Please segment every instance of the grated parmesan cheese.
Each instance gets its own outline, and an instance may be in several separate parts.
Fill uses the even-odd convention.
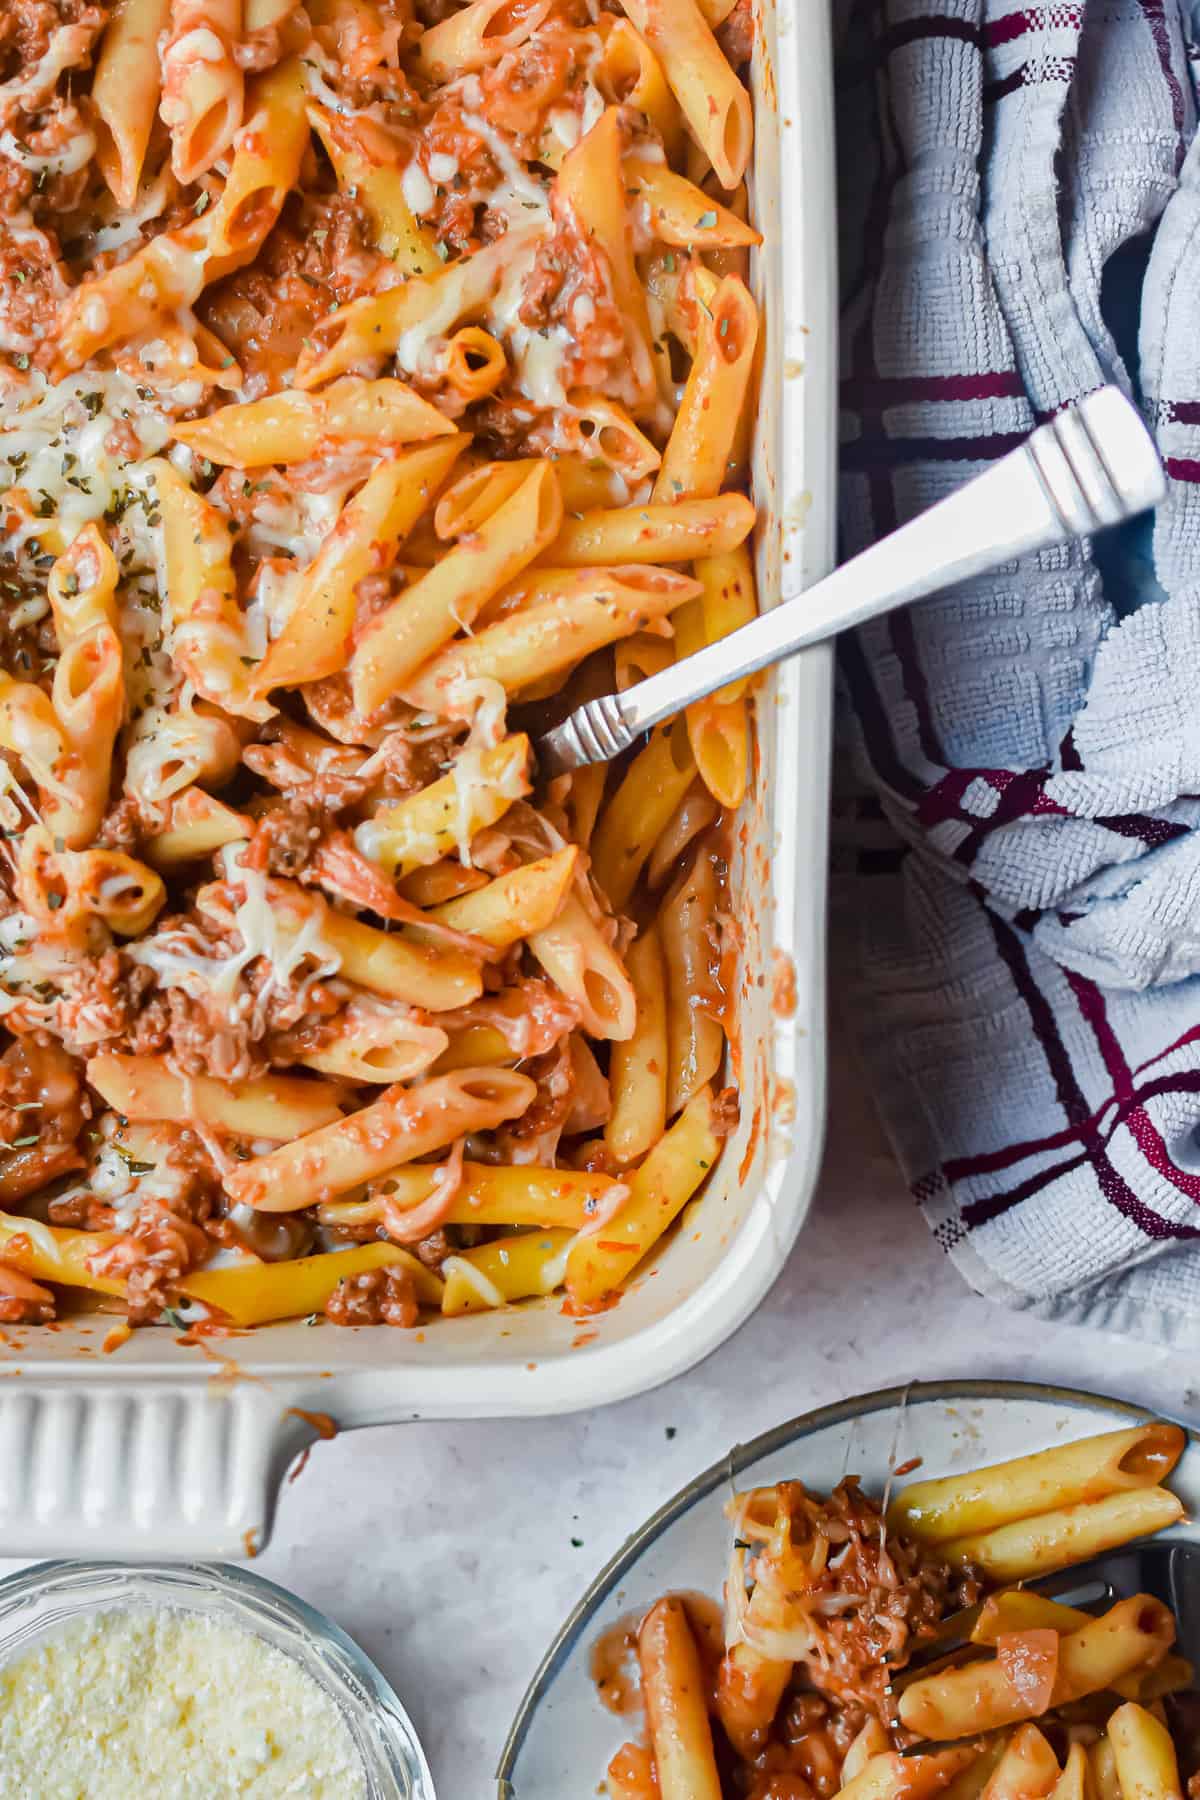
[[[126,1800],[131,1793],[172,1795],[175,1800],[215,1800],[216,1796],[246,1796],[253,1800],[368,1800],[366,1773],[347,1724],[336,1703],[296,1661],[249,1632],[198,1614],[164,1609],[160,1611],[115,1610],[76,1620],[0,1669],[0,1800]]]

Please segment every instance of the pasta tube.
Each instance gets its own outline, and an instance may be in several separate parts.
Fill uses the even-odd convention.
[[[184,184],[197,180],[231,144],[242,119],[244,99],[243,75],[233,53],[242,27],[242,0],[171,0],[171,29],[161,53],[163,90],[160,113],[172,136],[171,165],[177,181]]]
[[[680,112],[657,57],[627,18],[616,18],[607,33],[596,79],[605,98],[613,104],[627,106],[644,115],[659,133],[668,162],[675,162],[682,148],[683,130]]]
[[[754,136],[750,97],[727,61],[695,0],[623,0],[624,11],[656,54],[697,143],[702,147],[723,187],[731,190],[742,180],[748,164]]]
[[[420,1302],[433,1308],[440,1304],[443,1284],[437,1275],[400,1246],[378,1241],[341,1251],[276,1262],[253,1261],[190,1273],[175,1284],[178,1292],[228,1315],[235,1324],[248,1327],[321,1312],[340,1281],[370,1270],[389,1266],[402,1268],[411,1276]]]
[[[983,1792],[986,1800],[1041,1800],[1055,1791],[1060,1778],[1059,1765],[1049,1742],[1036,1726],[1027,1723],[1014,1732]]]
[[[175,428],[176,438],[213,464],[245,469],[303,461],[316,455],[325,443],[362,443],[378,450],[455,434],[453,423],[405,383],[389,379],[371,381],[345,377],[318,394],[284,390],[255,401],[227,406],[200,418],[179,423]],[[421,464],[409,465],[409,475],[419,482],[425,473]]]
[[[423,32],[417,50],[417,62],[427,77],[436,84],[488,66],[525,42],[538,30],[550,11],[552,0],[532,0],[532,4],[515,9],[509,0],[469,0],[467,4]]]
[[[1145,1594],[1116,1603],[1108,1612],[1060,1638],[1050,1706],[1055,1708],[1105,1688],[1138,1667],[1160,1661],[1174,1643],[1175,1623],[1168,1609]],[[951,1739],[998,1728],[1028,1718],[1038,1702],[1011,1682],[1002,1659],[998,1658],[946,1670],[917,1680],[904,1690],[899,1702],[899,1717],[906,1727],[932,1739]]]
[[[644,1618],[638,1634],[638,1655],[647,1720],[662,1800],[721,1800],[722,1790],[715,1763],[712,1736],[705,1704],[705,1683],[695,1642],[682,1602],[674,1597],[660,1600]]]
[[[96,159],[104,178],[118,205],[126,211],[134,208],[149,139],[158,105],[161,79],[157,39],[167,26],[171,9],[170,0],[119,0],[101,42],[91,89],[92,106],[98,128]]]
[[[567,1229],[522,1232],[451,1256],[441,1264],[445,1283],[441,1311],[448,1316],[488,1310],[517,1300],[550,1294],[563,1283],[567,1248],[575,1235]]]
[[[897,1493],[888,1509],[888,1529],[930,1543],[959,1538],[1057,1509],[1103,1500],[1110,1495],[1160,1485],[1172,1471],[1187,1441],[1183,1428],[1163,1420],[1150,1422],[1084,1438],[1030,1455],[965,1473],[908,1484]]]
[[[433,1077],[416,1088],[393,1087],[365,1108],[234,1169],[224,1180],[232,1201],[268,1212],[288,1212],[331,1198],[390,1170],[394,1165],[424,1156],[471,1132],[489,1130],[523,1113],[537,1093],[536,1084],[510,1069],[474,1069]]]
[[[639,935],[626,954],[626,967],[635,992],[636,1022],[631,1038],[613,1044],[610,1061],[612,1110],[605,1129],[605,1143],[619,1167],[643,1157],[662,1136],[666,1122],[666,1076],[668,1061],[664,966],[657,931],[652,927]]]
[[[644,205],[650,234],[666,244],[701,251],[708,249],[757,245],[762,242],[761,234],[730,210],[714,201],[700,188],[663,162],[652,162],[629,156],[622,165],[626,191]]]
[[[655,491],[660,498],[653,504],[594,512],[568,522],[546,552],[545,561],[563,568],[595,565],[684,562],[698,556],[728,552],[743,542],[753,527],[756,514],[751,500],[739,493],[728,493],[712,498],[684,499],[672,504],[661,497],[662,479],[660,474]]]
[[[275,710],[253,694],[244,618],[237,599],[232,563],[232,536],[225,516],[203,496],[193,489],[170,463],[159,458],[153,465],[153,477],[161,514],[167,598],[172,616],[172,655],[199,695],[228,713],[262,723]]]
[[[83,1231],[48,1225],[40,1221],[0,1212],[0,1260],[25,1274],[41,1280],[117,1296],[125,1294],[125,1285],[122,1281],[93,1274],[88,1263],[117,1240],[118,1233]]]
[[[367,115],[343,116],[315,104],[308,105],[308,118],[333,163],[340,189],[361,201],[370,217],[378,250],[394,261],[409,276],[427,275],[442,268],[434,236],[413,214],[405,194],[402,166],[406,153],[404,144],[383,123]]]
[[[328,906],[321,898],[293,884],[272,878],[266,882],[266,895],[277,937],[295,942],[306,929],[311,933],[313,953],[331,958],[342,978],[379,996],[437,1012],[449,1011],[478,997],[483,987],[478,961],[463,952],[441,944],[417,943],[378,929]],[[198,911],[224,924],[231,918],[225,884],[212,884],[200,889],[195,899]]]
[[[542,1230],[562,1228],[577,1232],[617,1185],[609,1176],[574,1170],[545,1168],[532,1165],[496,1165],[467,1162],[463,1163],[462,1180],[446,1216],[445,1223],[484,1226],[523,1226]],[[318,1208],[322,1224],[352,1226],[381,1221],[384,1200],[400,1213],[419,1206],[429,1199],[439,1178],[439,1169],[405,1164],[392,1170],[377,1183],[371,1197],[365,1200],[333,1201]]]
[[[277,686],[291,686],[338,673],[347,663],[356,609],[355,589],[362,578],[392,564],[400,543],[426,509],[468,440],[456,434],[400,453],[380,463],[345,509],[304,575],[297,599],[283,631],[271,646],[255,676],[256,690],[262,694]]]
[[[509,499],[407,590],[401,599],[373,618],[358,643],[350,665],[355,707],[367,716],[404,687],[405,683],[452,638],[457,629],[468,629],[482,605],[553,541],[562,520],[562,503],[552,465],[539,462]]]
[[[527,688],[534,680],[561,672],[598,649],[642,629],[649,620],[662,617],[698,593],[698,585],[691,577],[667,569],[648,569],[630,565],[606,570],[580,571],[578,582],[565,578],[553,584],[555,591],[480,629],[472,638],[456,642],[426,665],[403,691],[408,702],[441,714],[449,696],[462,691],[463,685],[484,678],[496,681],[509,693]]]
[[[712,695],[686,708],[686,731],[695,765],[705,787],[722,808],[735,813],[745,796],[749,759],[749,726],[745,700],[740,697],[728,703]],[[708,641],[702,599],[681,607],[675,617],[676,653],[681,660],[703,648]]]
[[[716,496],[733,475],[733,447],[753,371],[758,332],[758,315],[754,300],[739,276],[730,274],[719,284],[710,306],[701,308],[691,368],[654,487],[654,500],[667,501]],[[735,542],[707,545],[703,554],[725,554],[738,547]]]
[[[194,1121],[246,1137],[284,1141],[340,1119],[340,1089],[331,1084],[273,1073],[268,1077],[231,1084],[208,1077],[176,1074],[161,1057],[103,1053],[88,1060],[87,1079],[117,1113],[134,1120]]]
[[[355,844],[362,855],[381,864],[386,870],[403,875],[437,862],[457,850],[469,852],[470,841],[477,831],[499,821],[513,801],[529,792],[529,739],[520,734],[507,738],[480,755],[476,780],[462,788],[454,771],[393,806],[383,807],[355,829]]]
[[[541,228],[532,226],[512,231],[482,250],[376,295],[365,296],[319,321],[297,363],[295,386],[313,388],[361,364],[395,354],[403,367],[411,368],[425,348],[431,328],[446,336],[461,324],[483,316],[516,258],[524,254]]]
[[[578,864],[579,850],[574,845],[549,857],[525,865],[492,881],[488,886],[433,908],[430,917],[478,937],[493,947],[503,948],[550,926],[563,907]]]
[[[1183,1504],[1175,1495],[1162,1488],[1138,1488],[1112,1494],[1094,1504],[1068,1507],[944,1543],[940,1552],[950,1562],[975,1564],[998,1581],[1017,1580],[1036,1573],[1043,1573],[1098,1554],[1138,1536],[1164,1529],[1183,1517]]]
[[[667,1073],[667,1111],[670,1118],[718,1072],[725,1036],[720,1021],[722,999],[713,968],[715,952],[710,933],[717,904],[717,883],[712,857],[702,840],[689,866],[663,901],[658,920],[667,976],[668,1068]]]
[[[592,845],[593,872],[615,913],[625,909],[643,867],[694,779],[696,768],[685,727],[676,721],[653,731],[649,744],[632,761],[615,793],[602,810]]]
[[[254,822],[198,787],[190,786],[170,801],[165,829],[150,839],[145,847],[146,858],[155,868],[170,870],[207,857],[223,846],[249,838]]]
[[[603,251],[609,269],[614,296],[624,324],[634,414],[654,406],[657,387],[645,290],[637,269],[627,214],[626,188],[622,165],[622,140],[619,109],[609,106],[564,158],[554,186],[557,204],[569,207],[585,236]]]
[[[607,1222],[596,1236],[578,1237],[568,1256],[566,1284],[571,1302],[581,1311],[601,1304],[634,1270],[698,1189],[719,1153],[720,1141],[714,1129],[711,1093],[702,1088],[630,1178],[630,1196],[615,1217]]]
[[[1108,1720],[1107,1735],[1112,1747],[1123,1800],[1181,1800],[1182,1787],[1176,1754],[1169,1730],[1152,1714],[1132,1701],[1116,1709]]]
[[[703,588],[700,598],[705,643],[715,642],[758,616],[752,564],[746,546],[742,545],[727,553],[698,559],[693,572]],[[727,705],[742,697],[750,685],[750,678],[741,677],[718,690],[711,698],[719,705]]]
[[[528,935],[529,948],[562,992],[578,1006],[583,1027],[594,1036],[622,1040],[632,1036],[636,1020],[636,998],[629,978],[620,958],[583,902],[572,894],[549,925]]]

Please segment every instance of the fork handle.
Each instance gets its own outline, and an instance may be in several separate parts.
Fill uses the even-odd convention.
[[[735,679],[751,675],[841,631],[1027,553],[1093,532],[1159,503],[1166,485],[1156,448],[1135,407],[1115,386],[1098,390],[1037,429],[1023,443],[985,471],[802,594],[790,598],[729,635],[620,694],[589,702],[542,741],[560,768],[609,759],[644,732]]]

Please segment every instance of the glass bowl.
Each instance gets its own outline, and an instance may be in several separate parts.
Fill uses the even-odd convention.
[[[196,1613],[255,1635],[293,1659],[339,1707],[364,1767],[369,1800],[435,1800],[432,1778],[414,1728],[393,1690],[367,1656],[335,1623],[281,1587],[244,1569],[222,1564],[127,1564],[60,1560],[39,1563],[0,1581],[0,1665],[7,1662],[74,1618],[111,1610],[169,1609]]]

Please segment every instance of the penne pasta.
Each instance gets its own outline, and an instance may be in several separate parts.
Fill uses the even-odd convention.
[[[132,1120],[175,1120],[192,1117],[205,1124],[253,1139],[267,1139],[281,1142],[340,1120],[341,1088],[297,1077],[273,1076],[269,1079],[229,1084],[204,1076],[185,1076],[172,1071],[161,1057],[103,1054],[91,1058],[87,1066],[88,1080],[116,1112]]]
[[[439,437],[456,437],[452,423],[404,382],[393,380],[366,381],[348,377],[315,394],[287,390],[256,401],[231,405],[177,426],[174,435],[197,454],[216,464],[245,469],[304,461],[316,455],[323,445],[359,442],[378,448],[398,447]],[[404,465],[416,483],[436,474],[437,456],[427,465],[418,459]]]
[[[536,677],[560,672],[599,649],[641,629],[650,620],[662,617],[698,593],[692,577],[663,569],[648,570],[632,565],[604,571],[582,571],[579,582],[555,582],[554,592],[479,630],[431,660],[402,691],[410,703],[441,714],[450,698],[479,680],[494,681],[508,693],[526,690]]]
[[[444,1219],[449,1224],[579,1230],[619,1185],[610,1177],[578,1170],[469,1163],[463,1164],[462,1179]],[[355,1227],[382,1220],[385,1200],[398,1213],[424,1205],[439,1181],[439,1169],[408,1165],[392,1169],[375,1184],[375,1191],[369,1199],[330,1202],[317,1209],[322,1224]]]
[[[652,1607],[638,1632],[638,1654],[648,1726],[662,1800],[722,1800],[704,1695],[704,1682],[694,1638],[681,1601],[666,1598]]]
[[[528,776],[529,741],[518,734],[481,753],[475,782],[462,786],[453,772],[393,806],[382,807],[354,831],[355,842],[362,855],[381,864],[387,871],[407,875],[420,868],[435,864],[457,849],[469,858],[470,844],[477,832],[502,818],[512,802],[530,791]]]
[[[1182,1790],[1178,1761],[1169,1731],[1161,1721],[1143,1707],[1131,1701],[1116,1709],[1108,1720],[1107,1737],[1112,1748],[1122,1800],[1181,1800]]]
[[[232,1201],[266,1212],[289,1212],[331,1198],[386,1172],[396,1164],[428,1154],[473,1131],[486,1130],[520,1115],[536,1095],[536,1084],[514,1070],[469,1069],[434,1077],[417,1087],[394,1086],[364,1109],[298,1137],[274,1151],[241,1164],[224,1178]]]
[[[457,629],[468,629],[480,607],[555,539],[562,517],[562,504],[552,466],[541,462],[530,472],[516,492],[407,591],[402,598],[373,619],[359,641],[350,664],[355,707],[366,716],[405,687],[410,678],[451,639]]]
[[[686,729],[677,722],[655,729],[646,748],[633,760],[613,796],[603,806],[592,844],[593,873],[614,911],[625,909],[644,866],[694,779],[696,771]]]
[[[578,849],[571,847],[552,856],[525,865],[475,891],[435,907],[430,917],[477,937],[494,948],[504,948],[549,927],[562,910],[579,861]]]
[[[446,1259],[441,1267],[445,1282],[442,1300],[443,1315],[454,1316],[491,1309],[511,1302],[550,1294],[563,1284],[567,1247],[575,1235],[567,1229],[552,1229],[518,1233],[472,1249],[463,1250]]]
[[[613,1044],[610,1063],[612,1110],[605,1128],[605,1143],[619,1168],[644,1157],[664,1133],[666,1122],[666,1085],[668,1062],[667,1025],[664,967],[658,935],[653,926],[638,936],[624,958],[635,996],[636,1022],[630,1038]]]
[[[356,605],[355,593],[359,580],[392,564],[401,542],[425,510],[466,442],[457,435],[404,451],[380,463],[353,500],[348,503],[305,575],[287,623],[255,673],[255,688],[264,695],[274,687],[319,679],[338,672],[347,664]]]
[[[714,1126],[711,1094],[703,1088],[688,1104],[677,1121],[657,1143],[630,1179],[630,1198],[596,1236],[578,1238],[567,1259],[566,1286],[573,1305],[582,1312],[601,1304],[632,1273],[686,1205],[704,1179],[720,1148]]]
[[[889,1526],[925,1542],[939,1542],[985,1531],[1018,1520],[1161,1484],[1174,1468],[1187,1439],[1181,1427],[1160,1420],[1056,1446],[1049,1450],[961,1475],[907,1484],[897,1494],[889,1509]]]
[[[596,1037],[622,1040],[631,1037],[636,1023],[636,1001],[632,985],[621,960],[590,909],[575,895],[566,900],[551,923],[528,935],[528,947],[564,995],[577,1006],[583,1027]]]
[[[1166,1490],[1152,1487],[1123,1490],[1089,1505],[1078,1505],[945,1542],[942,1552],[950,1561],[975,1563],[996,1580],[1013,1580],[1053,1570],[1103,1551],[1139,1535],[1164,1528],[1183,1517],[1183,1506],[1176,1496]]]
[[[545,553],[546,561],[560,567],[582,567],[597,565],[686,562],[695,557],[727,552],[743,542],[754,525],[755,508],[742,494],[729,493],[713,499],[681,500],[674,504],[664,501],[639,507],[596,512],[567,522]]]
[[[1050,1703],[1057,1707],[1107,1687],[1140,1666],[1160,1661],[1170,1648],[1176,1631],[1170,1611],[1148,1596],[1140,1595],[1118,1602],[1108,1612],[1060,1638]],[[899,1700],[899,1717],[907,1728],[934,1739],[952,1739],[1018,1722],[1037,1710],[1026,1692],[1011,1683],[1002,1658],[973,1663],[919,1679],[906,1688]]]
[[[658,921],[666,968],[668,1052],[667,1083],[667,1113],[672,1118],[718,1071],[723,1051],[724,1034],[721,1021],[722,998],[715,974],[716,949],[710,927],[717,901],[716,874],[712,855],[702,840],[687,866],[661,904]]]
[[[701,189],[664,163],[627,157],[622,169],[626,192],[644,206],[649,234],[666,244],[699,251],[761,244],[761,235],[736,214],[713,200]]]
[[[96,161],[119,207],[134,208],[161,90],[158,41],[170,18],[172,0],[119,0],[101,43],[91,90],[91,102],[97,126]]]
[[[436,1307],[441,1303],[443,1287],[440,1277],[399,1246],[374,1242],[335,1253],[327,1253],[272,1263],[249,1259],[243,1264],[195,1271],[177,1282],[178,1292],[228,1317],[237,1325],[248,1327],[323,1311],[339,1282],[348,1282],[365,1272],[387,1267],[402,1270],[410,1277],[417,1297],[425,1305]]]
[[[693,0],[623,0],[624,11],[658,58],[697,143],[701,146],[723,187],[730,190],[741,181],[749,161],[754,133],[749,95],[727,63],[705,17]]]

